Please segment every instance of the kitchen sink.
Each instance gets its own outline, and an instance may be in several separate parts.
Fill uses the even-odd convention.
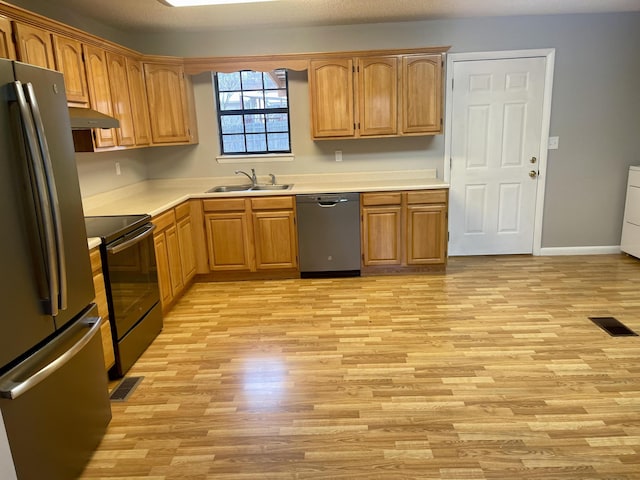
[[[292,185],[293,184],[267,184],[263,185],[257,185],[252,187],[251,190],[286,190],[291,189]]]
[[[253,185],[224,185],[220,186],[217,186],[206,191],[206,193],[230,192],[247,191],[251,189]]]
[[[271,184],[257,185],[253,186],[248,184],[244,185],[222,185],[211,188],[206,193],[240,192],[245,191],[258,191],[281,190],[287,190],[292,188],[293,184]]]

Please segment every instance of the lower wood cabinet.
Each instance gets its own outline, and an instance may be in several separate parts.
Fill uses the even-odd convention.
[[[99,314],[102,319],[102,323],[100,329],[100,333],[102,341],[104,355],[105,371],[108,371],[115,363],[114,349],[113,345],[106,292],[106,287],[102,269],[101,257],[99,247],[90,250],[90,256],[94,287],[96,295],[95,302],[97,306]]]
[[[246,273],[283,270],[297,273],[298,262],[297,251],[297,238],[295,218],[295,200],[293,196],[273,196],[275,197],[227,198],[203,200],[203,207],[210,272],[233,272]]]
[[[154,235],[154,245],[162,308],[165,313],[180,296],[196,274],[192,227],[189,202],[186,202],[157,216],[153,217],[152,222],[157,226]]]
[[[363,271],[373,273],[377,270],[402,269],[406,270],[437,269],[444,269],[447,261],[447,231],[448,191],[443,189],[417,191],[365,193],[361,195],[362,222],[361,227]]]

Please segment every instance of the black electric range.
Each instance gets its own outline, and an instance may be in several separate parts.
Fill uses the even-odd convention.
[[[102,241],[100,248],[115,358],[115,364],[109,371],[110,378],[120,378],[127,372],[163,328],[163,323],[153,237],[154,226],[149,215],[137,215],[84,217],[88,237],[100,237]]]

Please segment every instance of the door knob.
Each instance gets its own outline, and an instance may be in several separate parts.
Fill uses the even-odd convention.
[[[536,178],[538,176],[538,172],[534,170],[532,170],[529,172],[529,176],[532,178]]]

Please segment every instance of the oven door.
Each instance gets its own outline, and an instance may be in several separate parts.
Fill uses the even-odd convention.
[[[152,224],[148,224],[111,243],[106,246],[106,260],[108,276],[107,282],[110,293],[111,310],[113,323],[112,327],[115,331],[117,341],[121,340],[135,325],[159,300],[159,289],[153,241],[153,232],[156,227]]]

